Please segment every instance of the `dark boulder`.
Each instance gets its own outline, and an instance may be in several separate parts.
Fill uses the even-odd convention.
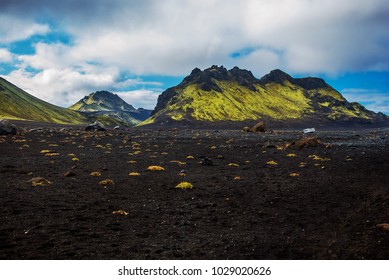
[[[1,121],[0,119],[0,135],[15,135],[17,131],[16,127],[7,120],[6,119],[2,119]]]
[[[97,121],[93,122],[95,123],[89,125],[85,127],[85,131],[106,131],[105,127],[104,126],[101,122]]]

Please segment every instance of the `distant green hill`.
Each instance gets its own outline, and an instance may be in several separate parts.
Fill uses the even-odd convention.
[[[0,118],[4,118],[18,120],[27,120],[65,124],[81,124],[89,122],[88,118],[77,112],[56,106],[41,100],[31,95],[4,79],[0,77]]]
[[[143,108],[137,109],[127,103],[117,95],[107,91],[98,91],[83,98],[73,105],[68,108],[74,110],[85,113],[89,116],[102,117],[108,117],[114,119],[123,124],[128,125],[133,125],[137,124],[146,119],[150,116],[152,110],[141,109]]]
[[[343,123],[375,123],[382,122],[387,123],[389,119],[383,114],[370,111],[358,103],[350,103],[337,91],[320,78],[293,78],[280,70],[274,70],[260,79],[255,78],[250,71],[235,68],[228,70],[223,67],[214,66],[203,71],[197,68],[178,85],[168,89],[159,96],[157,104],[150,118],[145,121],[140,125],[154,124],[181,123],[193,124],[200,123],[215,124],[223,122],[243,122],[261,120],[287,124],[292,122],[325,124],[327,125]]]

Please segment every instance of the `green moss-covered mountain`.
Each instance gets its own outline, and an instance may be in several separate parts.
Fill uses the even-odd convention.
[[[258,120],[281,123],[293,123],[293,122],[330,125],[334,123],[388,123],[388,117],[381,113],[376,113],[368,110],[358,103],[350,103],[337,91],[320,78],[293,78],[280,70],[274,70],[260,79],[255,78],[250,71],[235,68],[228,70],[223,67],[213,66],[203,71],[197,68],[178,85],[168,89],[159,96],[157,104],[150,118],[143,122],[142,125],[172,123],[178,122],[185,123],[201,123],[244,122]]]
[[[85,97],[73,105],[68,108],[74,110],[88,114],[89,116],[108,117],[114,119],[123,124],[129,125],[133,125],[137,124],[146,119],[150,116],[152,110],[147,110],[142,108],[136,109],[131,105],[127,103],[117,95],[107,91],[98,91]]]
[[[77,112],[56,106],[41,100],[31,95],[4,79],[0,77],[0,118],[19,120],[26,120],[55,123],[66,124],[80,124],[87,123],[89,120],[83,115]]]

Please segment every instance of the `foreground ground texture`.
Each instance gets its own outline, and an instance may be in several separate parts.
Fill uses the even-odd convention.
[[[389,232],[377,225],[389,222],[389,134],[387,130],[335,132],[317,132],[320,145],[300,148],[287,145],[303,137],[301,132],[276,131],[272,133],[252,134],[239,131],[185,130],[131,130],[99,132],[87,132],[74,128],[46,127],[36,130],[25,127],[16,136],[0,136],[0,259],[389,259]],[[192,183],[193,189],[175,188],[182,181]],[[162,166],[165,170],[146,170],[150,166]],[[41,181],[30,180],[41,176]]]

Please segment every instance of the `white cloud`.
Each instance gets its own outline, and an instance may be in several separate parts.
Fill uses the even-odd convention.
[[[14,57],[14,55],[10,52],[9,51],[9,50],[4,48],[0,48],[0,63],[5,63],[12,62]]]
[[[340,91],[345,98],[350,102],[357,102],[364,105],[366,108],[375,112],[382,112],[389,115],[389,93],[378,92],[377,90],[358,88],[347,88]]]
[[[49,26],[45,24],[40,24],[35,22],[31,19],[27,19],[22,17],[14,17],[7,15],[2,14],[0,17],[0,43],[9,43],[13,42],[27,39],[34,35],[45,34],[49,32],[50,30]]]
[[[333,74],[365,70],[389,70],[389,58],[387,50],[389,43],[389,2],[385,0],[358,1],[352,0],[244,0],[240,1],[230,0],[176,0],[154,1],[150,0],[116,1],[93,0],[79,1],[65,1],[38,0],[33,2],[25,0],[5,0],[3,5],[5,13],[0,11],[0,44],[26,39],[36,34],[45,34],[51,31],[49,26],[33,20],[42,17],[42,13],[59,28],[72,38],[72,44],[42,42],[35,44],[35,54],[18,56],[17,61],[21,70],[8,74],[18,85],[27,87],[38,96],[60,105],[69,105],[91,91],[110,88],[117,91],[125,90],[134,85],[144,86],[139,79],[120,80],[121,73],[128,73],[132,76],[148,74],[186,76],[194,67],[205,68],[215,64],[231,68],[236,65],[250,70],[258,77],[277,67],[292,73]],[[147,89],[131,93],[134,98],[144,95],[145,100],[156,100]],[[246,55],[232,58],[230,54],[251,47],[254,51]],[[29,72],[32,67],[36,72]]]
[[[163,91],[147,90],[142,89],[140,90],[136,90],[124,92],[114,92],[117,94],[124,100],[128,103],[132,105],[136,108],[153,109],[154,109],[155,106],[157,102],[158,97],[161,93]]]

